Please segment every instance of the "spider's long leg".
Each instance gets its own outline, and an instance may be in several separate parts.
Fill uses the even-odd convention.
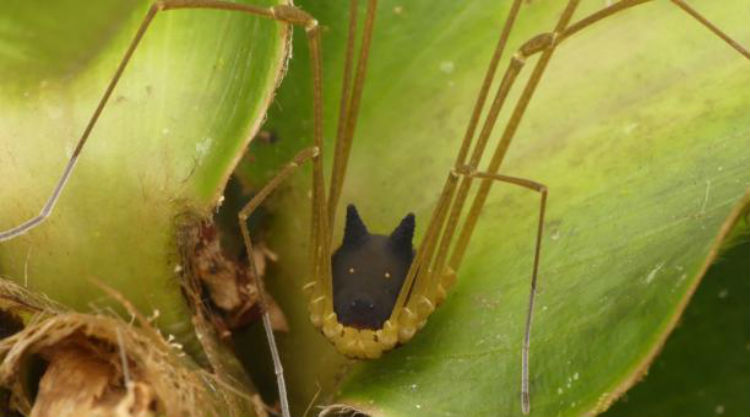
[[[342,78],[342,87],[340,99],[340,104],[333,165],[329,190],[328,213],[328,220],[332,229],[335,222],[335,215],[340,189],[343,183],[343,177],[341,168],[342,162],[342,157],[345,151],[344,139],[346,134],[347,119],[349,112],[349,103],[351,95],[351,78],[354,56],[354,52],[357,26],[358,4],[358,0],[350,0],[349,13],[349,20],[344,68]]]
[[[540,193],[540,206],[537,230],[530,291],[525,326],[522,353],[522,366],[521,389],[522,410],[524,414],[528,413],[530,408],[529,387],[529,364],[530,336],[537,282],[544,221],[548,191],[546,185],[527,179],[483,172],[470,172],[465,176],[476,178],[482,178],[487,180],[504,182],[520,186]]]
[[[157,13],[163,11],[174,9],[214,9],[243,12],[249,14],[273,19],[295,25],[300,25],[304,27],[310,36],[317,38],[317,21],[303,11],[292,6],[286,6],[264,7],[240,4],[217,0],[162,0],[154,3],[149,9],[123,56],[76,145],[73,152],[52,192],[42,208],[39,214],[15,227],[0,232],[0,242],[12,239],[24,234],[42,223],[50,216],[74,169],[81,153],[91,133],[120,79],[132,56]],[[317,65],[313,58],[313,66]]]
[[[543,34],[531,39],[519,50],[523,59],[542,51],[542,54],[522,96],[519,100],[498,144],[487,171],[491,173],[497,173],[500,167],[530,98],[539,80],[535,80],[537,71],[549,51],[578,32],[608,17],[635,6],[651,1],[652,0],[622,0],[579,20],[560,31],[556,31],[557,35],[554,40],[554,45],[547,47],[532,46],[537,41],[543,41],[545,37],[551,34]],[[484,180],[481,184],[454,248],[448,265],[455,271],[459,268],[470,238],[476,223],[477,217],[483,206],[492,183],[492,180]],[[696,11],[688,6],[681,0],[672,0],[682,9],[687,11],[702,25],[708,28],[720,38],[728,44],[739,51],[744,57],[750,57],[747,52],[739,43],[728,36]],[[449,244],[453,236],[446,233],[443,238]],[[464,203],[457,198],[454,207]]]
[[[468,163],[462,164],[457,163],[454,169],[459,170],[466,169],[475,170],[478,165],[485,150],[491,133],[510,90],[525,64],[527,57],[551,45],[553,41],[551,34],[544,34],[533,38],[521,46],[512,57],[491,105]],[[448,251],[458,225],[459,219],[469,192],[473,178],[463,176],[448,216],[438,249],[434,259],[433,274],[430,280],[433,287],[439,276],[443,274]]]
[[[560,42],[581,30],[609,16],[634,6],[652,1],[650,0],[620,0],[620,1],[598,11],[570,25],[560,36]],[[672,0],[670,1],[693,18],[699,23],[720,38],[746,58],[750,59],[750,52],[737,41],[732,38],[683,0]]]
[[[504,83],[511,75],[511,83],[520,69],[513,66],[513,60],[521,60],[538,52],[542,54],[513,112],[494,154],[486,173],[474,176],[484,178],[472,205],[451,257],[449,265],[453,271],[458,270],[470,237],[493,181],[500,178],[493,178],[497,173],[526,108],[556,45],[586,27],[616,13],[649,0],[623,0],[584,18],[567,27],[558,23],[558,28],[551,34],[539,35],[526,43],[513,58],[504,78]],[[526,324],[527,330],[524,339],[522,387],[524,406],[524,412],[528,412],[528,346],[536,280],[536,269],[538,265],[538,252],[535,257],[535,263]],[[443,267],[445,253],[453,238],[449,220],[449,224],[443,237],[443,242],[435,260],[435,265],[432,269],[431,287],[435,289],[436,281],[444,274]],[[746,56],[742,47],[714,26],[692,9],[685,9],[702,24],[710,29],[722,39]],[[460,214],[463,196],[459,192],[453,206],[451,216]],[[481,158],[484,144],[481,135],[474,153]],[[494,121],[491,109],[485,127],[491,128]],[[462,180],[466,183],[472,180],[470,176]],[[679,0],[673,0],[679,5],[684,4]],[[541,248],[537,239],[537,251]],[[469,165],[468,169],[473,170],[475,166]],[[539,218],[543,218],[543,208]],[[522,65],[522,60],[518,65]]]
[[[455,192],[457,180],[456,176],[450,175],[446,181],[437,205],[429,222],[427,231],[412,263],[391,315],[393,321],[400,315],[421,266],[432,257],[439,234]],[[472,112],[455,165],[456,169],[464,165],[469,150],[474,137],[479,120],[496,73],[499,62],[502,57],[509,36],[523,0],[514,0],[504,24],[486,72],[476,100]],[[494,120],[499,112],[498,96],[506,96],[502,91],[510,85],[505,78],[493,102],[488,118]],[[458,218],[453,219],[452,214],[447,227],[451,228],[450,223],[457,224]]]
[[[351,85],[351,72],[353,64],[354,50],[354,42],[356,33],[358,0],[350,0],[350,8],[349,27],[339,116],[333,165],[329,192],[328,211],[328,224],[333,226],[337,207],[347,168],[350,151],[357,120],[366,73],[377,5],[377,0],[369,0],[367,8],[362,38],[353,85]]]
[[[561,16],[553,32],[538,35],[523,44],[512,57],[493,101],[469,162],[465,167],[456,165],[457,170],[469,169],[475,170],[484,153],[490,135],[500,112],[511,88],[529,56],[542,52],[542,56],[538,60],[507,125],[502,139],[498,145],[495,155],[501,160],[505,153],[533,94],[559,41],[560,34],[566,29],[578,2],[571,0]],[[486,197],[491,180],[485,179],[471,209],[449,264],[452,271],[445,271],[445,264],[448,259],[448,254],[469,189],[472,183],[472,177],[466,177],[462,180],[441,238],[440,246],[435,256],[429,286],[434,291],[442,277],[457,270],[469,237],[465,232],[469,223],[475,222],[478,215],[477,200]],[[490,172],[497,173],[497,168],[490,167]],[[435,294],[429,294],[434,298]]]
[[[239,223],[249,262],[254,282],[258,290],[258,297],[263,313],[262,318],[265,331],[271,352],[275,370],[282,412],[282,416],[290,417],[286,386],[283,370],[271,324],[263,281],[259,276],[254,260],[252,242],[246,221],[252,213],[266,198],[302,164],[308,161],[319,159],[320,150],[316,145],[303,150],[294,157],[292,161],[287,164],[244,206],[238,215]]]
[[[476,208],[478,199],[480,209],[483,204],[491,182],[496,180],[505,181],[532,188],[533,182],[526,180],[496,175],[500,163],[518,126],[528,104],[555,50],[559,36],[567,27],[578,4],[578,0],[570,0],[561,15],[552,33],[539,35],[528,42],[521,48],[521,56],[516,54],[503,80],[507,85],[504,91],[502,83],[495,101],[498,105],[498,113],[504,101],[508,91],[523,63],[523,56],[531,55],[533,51],[544,49],[516,105],[491,163],[489,172],[484,175],[482,185],[473,205],[466,222],[476,222],[479,212]],[[529,332],[524,339],[524,347],[522,351],[522,413],[527,414],[530,408],[528,386],[528,350]],[[442,266],[445,261],[445,257],[452,235],[445,237],[445,250],[439,252],[436,261],[437,269],[433,269],[431,287],[435,288],[436,281],[443,275]],[[539,185],[542,193],[542,204],[532,284],[533,289],[536,284],[536,270],[538,266],[538,258],[543,221],[544,205],[546,201],[546,187]],[[529,302],[529,311],[527,315],[527,327],[530,331],[531,318],[533,310],[534,290],[532,290]],[[482,133],[489,136],[497,114],[495,114],[485,125],[486,131]],[[468,236],[465,241],[459,240],[457,248],[463,252],[468,241]],[[484,144],[480,144],[482,149],[476,150],[474,156],[478,156],[477,163],[481,158]],[[454,271],[458,269],[457,263],[451,262],[451,266]],[[427,293],[433,298],[437,295]]]
[[[683,0],[670,0],[676,5],[687,13],[719,37],[736,50],[750,60],[750,52],[741,45],[741,44],[730,37],[722,31],[715,25],[695,10]]]
[[[501,33],[486,72],[465,133],[454,167],[457,169],[464,165],[483,109],[497,70],[498,66],[519,11],[523,0],[514,0],[504,24],[502,28]],[[493,119],[493,117],[488,115],[487,120]],[[493,106],[498,99],[497,94]],[[496,112],[499,113],[499,107]]]

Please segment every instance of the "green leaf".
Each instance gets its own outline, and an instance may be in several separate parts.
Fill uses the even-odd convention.
[[[747,276],[750,269],[750,240],[745,242],[725,252],[709,270],[674,332],[666,344],[663,351],[655,360],[644,381],[637,385],[606,413],[607,417],[642,415],[689,415],[712,416],[719,415],[750,415],[750,405],[747,400],[747,393],[750,389],[750,354],[750,343],[748,307],[750,303],[750,281]]]
[[[750,62],[671,3],[653,1],[604,20],[565,41],[556,52],[525,115],[501,173],[542,181],[550,191],[531,350],[532,416],[597,414],[632,385],[646,369],[676,322],[723,235],[719,231],[750,184],[750,87]],[[373,362],[349,365],[309,323],[300,286],[308,280],[309,168],[279,190],[268,206],[273,214],[269,245],[280,257],[268,280],[290,321],[291,332],[282,338],[282,353],[298,415],[322,386],[322,401],[354,405],[374,415],[470,415],[477,416],[520,415],[520,355],[539,200],[535,193],[505,185],[494,187],[463,263],[457,286],[411,342]],[[342,203],[355,203],[371,231],[382,233],[391,229],[407,211],[417,213],[418,242],[457,152],[474,98],[510,2],[423,1],[380,1],[366,85]],[[306,54],[298,51],[268,124],[279,141],[254,146],[248,177],[258,186],[311,140],[310,80]],[[301,3],[323,23],[326,162],[330,162],[331,139],[335,136],[347,10],[313,2]],[[564,5],[559,2],[540,1],[524,4],[509,45],[511,51],[536,34],[551,30]],[[745,46],[750,44],[742,1],[716,2],[695,0],[689,3]],[[604,7],[605,1],[583,1],[574,20]],[[516,98],[536,58],[530,61],[512,94]],[[494,146],[510,110],[508,105],[492,137]],[[333,240],[341,239],[341,206]]]
[[[143,312],[159,311],[161,328],[176,335],[190,328],[190,320],[174,271],[179,262],[174,229],[176,216],[189,210],[207,213],[217,204],[232,169],[260,124],[285,66],[287,27],[273,21],[230,11],[178,10],[158,13],[109,101],[52,216],[40,227],[17,239],[0,244],[1,274],[77,309],[88,310],[91,302],[103,296],[91,283],[95,279],[115,288]],[[0,228],[7,229],[35,215],[42,208],[151,2],[89,1],[35,2],[13,0],[0,5],[0,127]],[[253,4],[276,4],[271,0]]]

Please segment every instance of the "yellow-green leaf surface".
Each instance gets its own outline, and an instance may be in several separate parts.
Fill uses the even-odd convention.
[[[161,323],[168,332],[181,332],[189,322],[174,271],[178,263],[174,229],[175,217],[189,208],[207,213],[217,203],[229,175],[264,116],[284,67],[287,27],[269,20],[232,12],[175,10],[157,14],[97,124],[63,195],[49,220],[23,237],[0,244],[0,274],[80,310],[88,310],[93,299],[104,297],[100,291],[92,288],[92,280],[101,281],[121,292],[143,312],[161,311]],[[13,0],[0,3],[0,229],[10,228],[40,212],[126,48],[150,5],[148,1],[81,1],[37,2]]]
[[[532,416],[595,415],[640,378],[672,328],[699,281],[726,220],[750,185],[750,62],[670,2],[654,0],[602,21],[565,41],[556,52],[527,111],[501,172],[542,182],[550,189],[531,351]],[[354,405],[376,416],[520,416],[520,357],[539,198],[532,192],[508,185],[494,186],[460,272],[458,284],[420,333],[408,344],[375,361],[352,364],[341,358],[309,323],[300,286],[310,278],[306,260],[309,217],[309,171],[302,171],[270,200],[270,245],[281,258],[267,279],[291,321],[291,332],[280,339],[296,411],[301,413],[322,384],[324,401]],[[380,1],[362,108],[334,237],[340,240],[342,204],[356,203],[371,232],[388,233],[407,212],[416,212],[418,241],[456,154],[477,91],[510,1],[425,1]],[[305,53],[298,52],[268,126],[279,140],[254,146],[251,164],[258,185],[311,139],[310,82]],[[347,12],[343,3],[302,2],[323,23],[327,163],[336,126]],[[750,45],[746,0],[722,1],[693,0],[689,3],[745,46]],[[524,4],[510,40],[510,52],[532,36],[552,29],[565,2],[537,1]],[[608,1],[582,1],[574,21],[608,5]],[[493,134],[493,147],[507,119],[508,107]],[[518,83],[524,82],[537,58],[531,58]]]

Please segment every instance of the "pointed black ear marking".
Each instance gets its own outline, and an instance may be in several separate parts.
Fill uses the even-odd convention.
[[[415,227],[415,217],[413,213],[409,213],[404,217],[400,223],[391,234],[389,238],[391,243],[396,249],[407,250],[411,253],[413,248],[412,243]]]
[[[347,207],[346,223],[345,226],[343,245],[350,245],[359,243],[365,240],[370,235],[365,225],[361,219],[354,205],[350,203]]]

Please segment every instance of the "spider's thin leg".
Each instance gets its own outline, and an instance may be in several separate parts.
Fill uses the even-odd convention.
[[[396,319],[402,314],[406,314],[401,327],[408,330],[402,336],[402,342],[413,334],[413,325],[421,326],[426,318],[433,310],[436,302],[441,300],[440,288],[446,289],[441,280],[454,274],[450,271],[446,275],[443,269],[447,259],[447,254],[471,180],[464,177],[462,185],[451,206],[457,181],[457,175],[450,175],[443,190],[437,206],[430,220],[427,233],[410,268],[390,319]],[[525,62],[525,57],[544,51],[528,82],[511,121],[511,128],[514,132],[537,84],[550,58],[558,36],[570,20],[579,0],[570,0],[553,33],[545,33],[528,40],[514,55],[496,94],[474,150],[470,164],[476,165],[480,160],[492,129],[509,91]],[[442,227],[450,208],[450,214],[436,255],[435,251]],[[454,272],[458,268],[451,263],[451,268]],[[454,171],[461,171],[465,166],[461,166]],[[465,248],[461,247],[457,246],[462,253]],[[517,9],[512,9],[511,13],[517,13]],[[507,150],[509,142],[504,145]],[[464,154],[458,161],[465,158]]]
[[[525,57],[541,52],[543,52],[509,121],[493,156],[487,171],[493,173],[497,173],[503,160],[530,99],[555,47],[574,34],[591,25],[617,13],[651,0],[622,0],[581,19],[569,26],[556,29],[553,35],[553,44],[548,47],[542,48],[536,47],[530,48]],[[491,180],[484,180],[475,198],[457,241],[449,262],[450,267],[455,271],[459,267],[479,213],[485,201],[491,185]],[[724,40],[737,49],[744,55],[744,49],[735,41],[721,31],[690,7],[690,14]],[[541,40],[552,34],[543,34],[529,40],[524,46],[532,45],[535,39]],[[685,4],[680,0],[674,0],[681,4]]]
[[[545,43],[550,41],[546,37],[550,34],[541,34],[525,43],[513,57],[488,113],[483,128],[473,152],[472,157],[467,165],[471,169],[476,169],[477,165],[483,154],[488,137],[491,132],[501,107],[511,85],[527,58],[546,49]],[[437,260],[443,259],[448,250],[472,182],[471,178],[464,177],[460,184],[441,239],[441,243],[435,258]],[[560,33],[556,40],[557,45],[581,30],[607,17],[635,6],[652,1],[650,0],[621,0],[586,17],[572,24]],[[731,46],[737,50],[743,55],[750,58],[750,54],[742,46],[689,6],[682,0],[671,0]],[[470,143],[465,139],[456,162],[456,169],[463,169],[459,164],[463,163]],[[462,251],[455,251],[451,264],[454,268],[459,265],[462,255]],[[437,261],[433,269],[438,275],[443,269],[443,265]],[[472,118],[472,125],[477,122]]]
[[[502,160],[507,150],[529,102],[555,50],[559,36],[567,27],[578,4],[578,0],[570,0],[561,15],[552,33],[543,34],[533,38],[522,47],[523,55],[529,55],[538,50],[544,50],[541,55],[520,96],[493,157],[487,174],[483,179],[480,189],[475,199],[460,235],[450,262],[453,272],[457,270],[474,226],[488,194],[491,182],[500,179],[489,176],[496,175]],[[420,298],[435,300],[436,281],[443,275],[442,267],[432,270],[428,292],[415,294],[415,302]],[[524,366],[522,372],[522,410],[524,414],[529,413],[528,372],[528,367]],[[519,61],[517,69],[509,68],[504,77],[505,87],[509,89],[523,62],[523,56],[516,54],[514,61]],[[498,113],[508,91],[503,92],[502,83],[496,101]],[[444,265],[446,251],[440,251],[434,262],[438,265]],[[445,241],[446,248],[450,245],[451,235]],[[527,353],[522,353],[523,362],[527,363]],[[485,125],[487,137],[492,126]],[[493,124],[495,120],[489,119],[489,125]],[[533,303],[533,293],[529,303]],[[483,148],[479,152],[480,160]],[[527,317],[527,326],[531,323]]]
[[[458,180],[458,176],[451,171],[435,208],[422,241],[412,261],[392,309],[389,319],[393,322],[399,321],[403,314],[407,323],[402,323],[399,335],[400,340],[403,344],[412,337],[420,325],[432,311],[435,303],[428,297],[414,297],[418,294],[420,295],[432,292],[424,289],[430,286],[428,280],[430,276],[428,263],[437,242],[442,224],[451,202],[452,194]],[[417,300],[426,300],[427,310],[419,318],[416,307]]]
[[[559,43],[581,30],[593,24],[619,12],[644,3],[650,2],[652,0],[620,0],[570,25],[560,36]],[[669,0],[684,11],[705,27],[746,58],[750,59],[750,52],[737,41],[732,38],[691,6],[683,0]]]
[[[514,0],[504,24],[492,57],[488,66],[467,127],[455,164],[456,169],[464,165],[469,150],[488,94],[496,73],[499,62],[502,57],[508,39],[511,32],[520,8],[522,0]]]
[[[559,36],[567,27],[578,4],[578,0],[570,0],[559,19],[553,32],[538,35],[524,44],[514,58],[520,60],[522,64],[526,57],[542,50],[542,52],[518,100],[495,151],[487,171],[493,174],[497,173],[526,109],[559,42]],[[492,183],[492,179],[484,179],[476,196],[460,233],[449,262],[449,266],[453,271],[457,271],[459,267],[475,225],[480,211],[483,206]],[[438,258],[438,262],[442,262],[442,258]],[[448,236],[449,242],[453,236]]]
[[[350,90],[351,69],[354,51],[354,41],[356,29],[357,0],[351,0],[350,9],[350,19],[347,46],[347,54],[345,64],[339,120],[329,194],[328,209],[328,223],[333,226],[335,219],[335,215],[347,168],[350,151],[356,125],[366,73],[377,5],[377,0],[368,0],[362,38],[353,85]]]
[[[14,238],[24,234],[37,226],[46,220],[52,212],[74,169],[81,153],[91,133],[121,77],[131,58],[154,18],[158,12],[174,9],[210,9],[236,11],[267,18],[305,27],[310,39],[317,38],[318,29],[316,20],[306,13],[292,6],[284,6],[264,7],[233,3],[228,1],[216,0],[162,0],[154,3],[149,9],[124,54],[85,128],[77,143],[71,156],[64,168],[61,176],[39,214],[15,227],[0,232],[0,242]],[[315,65],[317,58],[312,61]],[[322,138],[322,129],[319,136]]]
[[[281,362],[272,328],[263,280],[259,277],[256,265],[255,266],[251,239],[247,224],[247,220],[252,213],[268,196],[302,164],[308,161],[318,159],[320,148],[313,146],[303,150],[294,157],[292,161],[287,164],[244,206],[238,215],[239,223],[253,279],[258,291],[258,299],[263,312],[262,319],[265,332],[271,352],[275,370],[282,412],[282,416],[290,417],[285,379]]]
[[[515,0],[512,4],[502,28],[499,38],[486,72],[478,95],[460,148],[453,169],[459,169],[465,165],[467,156],[472,146],[472,142],[491,86],[495,76],[499,62],[502,57],[509,36],[521,6],[522,0]],[[441,226],[445,221],[444,230],[439,246],[434,244],[430,247],[421,248],[424,253],[424,258],[431,260],[436,247],[438,249],[434,259],[443,259],[449,248],[450,242],[458,223],[460,214],[471,184],[470,178],[462,178],[456,192],[456,181],[447,180],[442,194],[449,194],[449,200],[454,200],[454,204],[450,208],[450,214],[441,218],[433,216],[429,223],[438,222]],[[505,73],[492,102],[471,157],[469,166],[476,168],[489,136],[513,81],[523,65],[523,61],[514,58]],[[439,261],[432,270],[433,274],[427,279],[432,282],[436,279],[434,274],[440,275],[443,267]],[[435,238],[442,236],[438,234]],[[455,201],[453,198],[455,192]]]
[[[525,64],[527,57],[552,44],[552,38],[548,33],[533,38],[518,49],[511,59],[496,93],[471,155],[469,162],[461,165],[457,164],[454,169],[459,170],[467,169],[475,170],[483,155],[491,133],[510,90]],[[433,276],[429,279],[434,283],[443,274],[448,251],[458,225],[459,219],[470,190],[473,178],[464,176],[461,180],[450,210],[450,214],[447,218],[444,230],[440,238],[440,244],[434,259]]]
[[[722,31],[715,25],[695,10],[683,0],[670,0],[676,5],[698,21],[704,26],[718,36],[733,48],[746,57],[746,58],[750,59],[750,52],[741,45],[741,44],[730,37]]]
[[[645,3],[650,0],[623,0],[582,19],[567,27],[559,22],[556,30],[551,34],[543,34],[533,38],[525,44],[515,58],[525,58],[538,52],[543,52],[517,104],[490,163],[487,173],[481,175],[484,179],[475,198],[451,257],[449,264],[453,271],[458,269],[472,232],[493,180],[489,176],[496,175],[526,108],[556,45],[586,27],[618,12],[639,4]],[[736,49],[737,44],[713,26],[704,23],[705,18],[699,17],[696,12],[693,16]],[[433,270],[434,277],[438,277],[443,273],[441,265],[444,260],[442,252],[438,252]],[[527,317],[527,327],[530,327],[533,304],[533,293],[536,280],[533,279],[529,313]],[[528,398],[528,370],[523,378],[526,386],[523,390]],[[445,241],[449,244],[452,236],[444,236]],[[460,192],[454,203],[454,209],[461,196]],[[482,141],[481,136],[475,151],[480,147]],[[506,77],[512,71],[510,67],[506,73]],[[464,168],[475,169],[472,165]],[[534,258],[538,263],[538,255]],[[469,177],[463,181],[470,181]],[[528,346],[525,339],[525,348]]]
[[[530,338],[534,304],[538,277],[538,270],[539,264],[547,197],[548,193],[547,187],[543,184],[527,179],[483,172],[470,172],[465,176],[509,183],[523,187],[540,193],[540,206],[537,230],[530,291],[525,326],[522,350],[522,365],[521,392],[522,410],[524,414],[528,414],[530,409],[529,378],[529,362]]]
[[[335,187],[335,184],[342,184],[343,181],[341,169],[342,159],[345,149],[344,140],[346,133],[347,120],[349,111],[349,103],[351,95],[351,76],[354,57],[354,52],[357,26],[358,0],[350,0],[349,13],[349,20],[344,68],[342,79],[342,87],[340,99],[340,103],[334,158],[329,191],[328,212],[328,220],[330,225],[334,226],[336,208],[338,201],[338,192],[334,191],[334,188],[340,189],[341,185]]]
[[[487,142],[510,90],[528,58],[542,51],[543,55],[539,60],[508,125],[505,136],[512,138],[533,92],[547,65],[555,46],[564,39],[565,30],[571,16],[567,16],[565,23],[559,22],[556,30],[552,33],[543,33],[530,39],[521,46],[512,57],[491,105],[468,163],[465,164],[465,154],[468,150],[469,144],[466,138],[457,158],[455,169],[460,170],[467,168],[475,171],[486,149]],[[439,279],[447,273],[452,274],[457,270],[465,247],[468,243],[469,234],[462,233],[450,262],[450,271],[444,270],[448,252],[453,241],[460,217],[472,183],[472,177],[463,177],[459,186],[443,231],[440,244],[434,259],[430,281],[430,287],[435,288]],[[510,144],[510,139],[500,141],[498,152],[502,153],[500,161]],[[506,26],[508,31],[517,11],[514,4]],[[650,0],[625,0],[619,3],[621,9],[623,3],[636,3]],[[471,124],[477,123],[473,118]]]
[[[245,220],[264,198],[302,163],[311,159],[313,166],[313,190],[311,236],[313,244],[311,249],[314,274],[315,278],[322,276],[330,289],[330,262],[324,261],[328,256],[328,229],[325,204],[325,189],[321,154],[323,150],[322,76],[320,34],[318,22],[309,14],[293,6],[277,6],[266,9],[254,7],[217,0],[165,0],[161,3],[164,9],[171,8],[208,8],[244,11],[268,17],[291,24],[301,26],[305,29],[311,59],[313,102],[313,146],[302,151],[243,208],[239,215],[241,229],[248,257],[259,292],[259,301],[263,310],[262,321],[273,360],[281,406],[282,417],[290,417],[287,391],[282,366],[271,323],[266,301],[264,297],[264,288],[253,263],[252,244]]]
[[[415,281],[418,273],[424,274],[424,270],[419,267],[432,258],[438,237],[455,192],[457,181],[456,175],[450,175],[447,179],[435,209],[428,223],[427,231],[418,249],[393,309],[391,320],[396,319],[400,314]],[[502,57],[509,36],[523,0],[514,0],[509,11],[487,69],[470,117],[455,164],[456,168],[463,166],[475,134],[478,123],[497,70],[499,62]],[[504,97],[507,92],[503,93],[512,83],[507,81],[509,77],[507,72],[492,105],[488,118],[493,119],[491,115],[499,113],[498,96]],[[455,209],[451,214],[447,228],[451,228],[450,222],[457,223],[459,218],[453,218]],[[424,285],[423,280],[419,280],[419,284]],[[517,71],[511,74],[516,75]],[[451,227],[455,228],[455,224]]]

